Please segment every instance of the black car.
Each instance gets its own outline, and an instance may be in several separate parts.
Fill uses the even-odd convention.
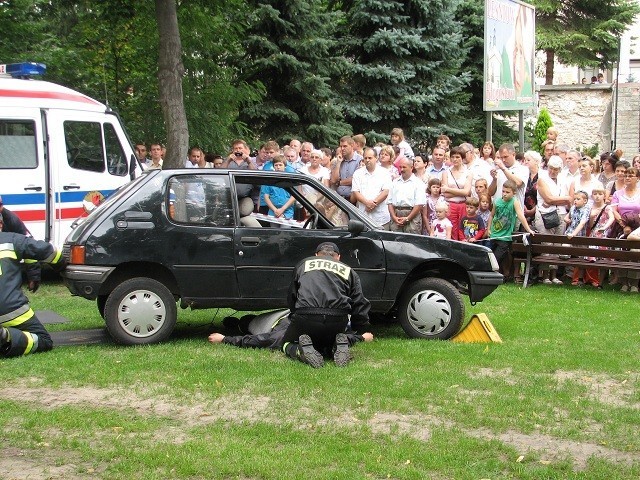
[[[164,340],[171,334],[177,319],[177,304],[194,309],[226,307],[249,311],[286,307],[286,296],[296,263],[313,253],[320,242],[331,241],[339,245],[342,261],[356,270],[361,278],[365,295],[371,302],[373,315],[396,318],[410,337],[447,339],[456,334],[463,323],[464,309],[461,294],[468,294],[472,303],[481,301],[503,282],[494,256],[487,247],[417,235],[389,232],[379,228],[354,206],[310,177],[296,173],[237,170],[200,169],[196,170],[159,170],[149,171],[122,188],[76,226],[65,242],[64,253],[69,265],[62,276],[72,294],[95,300],[110,333],[116,341],[125,344],[147,344]],[[285,220],[253,212],[253,207],[264,187],[278,187],[295,197],[303,221]]]

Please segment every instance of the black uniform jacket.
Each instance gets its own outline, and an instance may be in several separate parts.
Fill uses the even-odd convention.
[[[345,264],[326,256],[314,256],[303,259],[296,267],[288,298],[288,305],[292,313],[309,314],[350,314],[352,329],[360,333],[366,330],[369,325],[368,313],[370,308],[370,303],[364,296],[358,274]]]

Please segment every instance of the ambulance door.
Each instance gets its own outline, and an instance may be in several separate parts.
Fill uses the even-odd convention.
[[[129,154],[132,150],[117,117],[99,112],[91,112],[53,109],[46,112],[53,169],[52,179],[55,209],[55,222],[53,234],[53,244],[62,245],[71,228],[73,221],[79,217],[85,216],[100,204],[109,195],[118,188],[129,181],[128,170]]]
[[[51,216],[53,212],[49,190],[45,150],[45,140],[43,136],[41,110],[37,108],[21,107],[0,107],[0,193],[5,207],[18,215],[34,238],[48,241],[50,237]]]

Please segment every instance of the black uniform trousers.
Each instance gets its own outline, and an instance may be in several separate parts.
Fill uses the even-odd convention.
[[[0,351],[0,357],[14,357],[37,352],[43,352],[53,349],[53,342],[50,335],[34,313],[32,317],[16,326],[10,327],[6,327],[10,334],[11,339],[11,343],[3,347]]]
[[[295,313],[290,315],[291,324],[288,327],[283,339],[284,344],[292,342],[297,343],[300,336],[304,334],[308,335],[311,339],[315,349],[327,356],[331,351],[335,342],[335,338],[338,333],[344,333],[348,323],[348,315],[344,314],[333,315],[319,314],[301,314]],[[287,348],[285,353],[289,356],[295,358],[295,352],[298,349],[291,349]]]

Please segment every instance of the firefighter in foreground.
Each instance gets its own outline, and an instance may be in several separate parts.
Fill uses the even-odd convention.
[[[324,242],[317,247],[315,255],[302,260],[296,267],[288,298],[291,322],[283,338],[283,351],[290,357],[308,364],[315,368],[321,368],[324,363],[323,355],[332,352],[336,366],[346,366],[350,360],[349,343],[345,331],[350,319],[352,331],[363,334],[370,325],[368,314],[370,307],[369,301],[364,297],[359,277],[350,267],[340,261],[340,254],[337,244],[330,242]]]
[[[61,271],[65,265],[60,253],[49,243],[32,239],[21,234],[4,232],[2,217],[0,217],[0,357],[12,357],[51,350],[53,346],[51,337],[29,306],[28,299],[21,290],[22,278],[20,260],[39,260],[50,264]]]

